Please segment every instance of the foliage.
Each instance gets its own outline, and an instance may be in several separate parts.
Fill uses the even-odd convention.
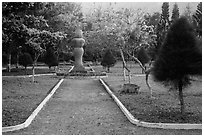
[[[202,2],[201,2],[197,5],[197,9],[195,14],[193,15],[194,21],[196,28],[197,35],[200,37],[202,36]]]
[[[158,57],[154,64],[153,71],[154,78],[158,81],[163,82],[167,85],[169,85],[176,89],[179,89],[179,94],[181,105],[181,112],[183,113],[184,109],[183,107],[184,105],[182,99],[183,101],[183,95],[182,88],[188,85],[189,83],[189,75],[203,74],[202,73],[202,54],[198,49],[196,45],[197,44],[197,40],[192,27],[188,22],[186,18],[182,17],[173,24],[169,30],[166,38],[159,53]]]
[[[167,2],[163,2],[162,7],[162,12],[161,17],[164,21],[164,22],[169,24],[169,3]]]
[[[100,7],[93,10],[92,14],[89,14],[86,18],[84,26],[86,43],[86,47],[85,56],[87,52],[88,53],[92,53],[90,54],[90,58],[96,58],[100,59],[101,55],[100,51],[102,51],[102,54],[107,50],[105,49],[111,49],[117,53],[119,53],[119,48],[117,47],[123,48],[121,49],[126,50],[132,54],[141,46],[144,44],[148,45],[152,42],[154,33],[153,25],[149,26],[145,24],[144,13],[141,9],[136,10],[132,9],[119,9],[117,10],[110,6],[106,9],[104,10],[100,8]],[[119,40],[123,38],[123,41]],[[120,58],[120,55],[117,57]]]
[[[43,11],[45,19],[48,20],[48,24],[51,32],[55,32],[58,31],[63,32],[67,34],[67,38],[70,39],[72,36],[73,32],[76,28],[76,27],[80,26],[80,22],[84,21],[83,20],[83,15],[81,11],[81,5],[77,3],[71,2],[47,2],[49,3],[44,3],[45,6]]]
[[[164,2],[162,6],[162,12],[159,23],[158,23],[156,31],[156,36],[157,34],[156,41],[156,48],[155,52],[157,52],[154,54],[158,54],[158,52],[164,40],[168,29],[170,24],[169,19],[169,4],[168,2]]]
[[[2,65],[6,65],[8,62],[8,56],[6,54],[2,54]]]
[[[155,61],[154,72],[155,78],[160,81],[173,81],[177,82],[178,79],[182,79],[188,75],[191,74],[196,74],[201,72],[201,56],[197,48],[197,40],[193,33],[193,30],[191,25],[187,22],[186,18],[182,17],[177,22],[173,24],[168,32],[167,36],[163,45],[160,51],[159,56],[156,62]],[[175,87],[177,87],[176,84],[178,83],[175,83]]]
[[[149,57],[144,48],[142,47],[141,47],[138,52],[137,57],[144,67],[144,64],[149,62]]]
[[[148,26],[149,26],[153,25],[155,29],[156,27],[159,22],[160,17],[160,13],[159,12],[155,12],[151,15],[152,14],[147,14],[144,16],[145,20],[145,24]]]
[[[33,60],[30,54],[28,53],[23,53],[23,54],[19,56],[19,64],[24,66],[25,68],[26,69],[28,65],[29,65],[33,64]]]
[[[53,49],[52,48],[48,48],[46,51],[45,55],[44,56],[44,60],[45,64],[47,64],[50,69],[52,66],[58,66],[58,61]]]
[[[171,22],[173,22],[179,18],[179,9],[177,3],[175,3],[173,7],[172,15],[171,20]]]
[[[108,49],[105,53],[103,57],[103,59],[101,63],[101,65],[108,68],[108,72],[109,70],[109,68],[114,66],[116,62],[116,60],[111,51],[111,50]]]
[[[64,32],[71,34],[71,32],[69,31],[58,32],[66,29],[57,27],[55,26],[60,23],[54,23],[55,25],[52,25],[53,18],[58,18],[57,16],[61,16],[70,17],[70,21],[65,18],[59,18],[58,20],[61,22],[67,20],[68,23],[73,23],[69,25],[63,24],[69,29],[75,24],[77,25],[82,18],[82,14],[80,12],[80,5],[73,3],[51,3],[43,2],[45,3],[37,2],[2,2],[2,26],[3,50],[5,53],[9,53],[16,52],[18,48],[18,46],[22,46],[23,51],[28,53],[35,54],[32,48],[40,50],[41,48],[46,49],[45,47],[49,46],[53,46],[57,49],[57,53],[67,45],[61,44],[62,37],[65,38]]]

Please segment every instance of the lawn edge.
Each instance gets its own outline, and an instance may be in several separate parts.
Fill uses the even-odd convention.
[[[99,79],[99,80],[104,87],[108,93],[113,99],[118,106],[130,122],[135,125],[145,127],[153,128],[168,129],[202,129],[202,124],[190,124],[186,123],[188,124],[172,123],[153,123],[141,121],[135,118],[127,109],[121,102],[114,94],[110,89],[107,83],[105,83],[103,79]]]
[[[33,75],[20,75],[14,76],[10,75],[12,76],[1,76],[7,78],[17,77],[22,78],[20,77],[24,78],[28,77],[32,77]],[[56,73],[50,73],[46,74],[35,74],[34,76],[43,76],[56,75]]]
[[[14,126],[2,127],[2,132],[8,132],[22,129],[27,127],[31,124],[33,120],[39,112],[48,101],[59,87],[64,80],[63,78],[59,80],[52,89],[51,91],[40,104],[32,113],[24,123],[20,124]]]

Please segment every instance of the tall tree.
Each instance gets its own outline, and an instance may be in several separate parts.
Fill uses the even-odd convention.
[[[171,21],[172,22],[173,22],[179,18],[179,9],[177,4],[176,2],[173,6],[172,14]]]
[[[156,41],[156,49],[155,51],[157,54],[164,40],[168,29],[170,24],[169,19],[169,4],[168,2],[164,2],[162,6],[162,13],[160,17],[160,20],[157,26],[156,33],[157,36]]]
[[[197,9],[196,12],[193,16],[195,21],[194,22],[196,27],[196,31],[199,37],[203,36],[202,35],[202,2],[201,2],[197,5]]]
[[[170,23],[169,18],[169,2],[164,2],[162,6],[162,10],[161,19],[162,19],[164,23],[166,28],[164,29],[168,29]]]
[[[183,115],[185,111],[184,108],[183,88],[187,86],[190,82],[189,75],[193,75],[202,74],[202,54],[199,50],[197,46],[197,40],[194,32],[192,27],[188,22],[186,18],[182,17],[176,21],[175,22],[168,31],[167,36],[162,47],[160,51],[157,59],[154,64],[153,71],[153,75],[156,80],[164,83],[167,85],[171,86],[175,89],[179,89],[179,99],[181,108],[181,112]]]

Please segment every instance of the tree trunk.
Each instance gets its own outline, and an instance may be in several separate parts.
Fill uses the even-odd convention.
[[[182,92],[183,83],[181,79],[178,84],[179,90],[179,97],[180,103],[181,109],[180,107],[181,113],[183,116],[185,112],[184,100],[183,97],[183,90]]]
[[[126,79],[126,77],[125,68],[126,64],[125,59],[123,54],[122,49],[120,49],[120,53],[122,58],[123,64],[123,74],[124,78],[123,76],[125,82]]]
[[[34,61],[32,69],[32,83],[34,83],[34,79],[35,71],[35,61]]]
[[[25,75],[27,75],[27,67],[25,67]]]
[[[8,64],[7,69],[9,73],[11,70],[11,53],[9,53],[8,58]]]
[[[20,67],[19,66],[19,55],[17,53],[17,57],[16,68]]]
[[[123,67],[123,77],[124,79],[122,80],[126,81],[126,74],[124,64]]]
[[[110,67],[107,67],[107,71],[110,72]]]

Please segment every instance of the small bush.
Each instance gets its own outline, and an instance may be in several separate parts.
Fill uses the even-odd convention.
[[[138,59],[142,64],[144,67],[144,64],[149,62],[150,59],[144,48],[142,48],[144,47],[140,48],[140,51],[139,49],[137,57]]]
[[[3,65],[7,65],[8,63],[8,56],[6,54],[2,54],[2,63]]]
[[[48,48],[45,54],[44,59],[44,63],[48,65],[49,69],[50,68],[53,66],[58,66],[58,61],[56,56],[52,48]]]
[[[101,64],[103,67],[107,67],[109,73],[110,67],[113,67],[115,65],[116,61],[116,60],[111,51],[112,50],[107,50],[104,55],[102,60]]]
[[[33,60],[30,54],[28,53],[23,53],[23,54],[19,56],[19,64],[25,67],[26,70],[27,66],[33,64]]]

